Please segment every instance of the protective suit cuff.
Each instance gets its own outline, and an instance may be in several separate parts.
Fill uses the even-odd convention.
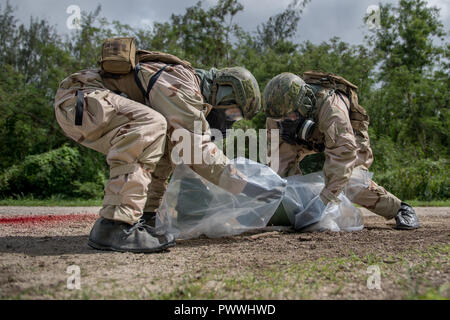
[[[115,167],[110,169],[110,178],[112,179],[122,175],[133,173],[137,171],[141,168],[140,164],[136,163],[131,163],[133,164],[127,164]]]
[[[324,188],[320,194],[320,197],[324,204],[326,205],[330,202],[340,203],[341,200],[335,195],[330,191],[328,189]]]

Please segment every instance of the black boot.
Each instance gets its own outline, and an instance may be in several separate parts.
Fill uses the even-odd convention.
[[[156,213],[154,212],[144,212],[142,218],[144,221],[145,219],[145,224],[149,225],[149,226],[154,228],[156,223]]]
[[[99,218],[94,225],[91,231],[88,244],[92,247],[96,249],[122,252],[147,253],[161,252],[175,245],[175,240],[172,234],[157,235],[153,228],[145,224],[144,219],[132,226],[128,224],[103,218]]]
[[[420,225],[418,217],[415,211],[412,207],[407,204],[402,202],[400,208],[396,217],[395,216],[396,223],[396,227],[394,228],[401,230],[407,230],[418,229]]]

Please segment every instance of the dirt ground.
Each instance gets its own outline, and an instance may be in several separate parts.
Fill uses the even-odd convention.
[[[277,231],[273,229],[228,238],[216,239],[203,238],[178,242],[176,247],[162,254],[127,254],[96,251],[87,246],[88,234],[96,218],[97,208],[34,208],[0,207],[0,299],[443,299],[450,299],[450,208],[416,208],[422,227],[414,231],[399,231],[392,229],[393,223],[365,211],[365,227],[363,231],[351,233],[298,233],[284,229]],[[80,289],[73,289],[74,270],[80,269]]]

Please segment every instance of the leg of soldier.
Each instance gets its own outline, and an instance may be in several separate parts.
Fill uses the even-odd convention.
[[[83,145],[107,155],[107,161],[110,166],[110,179],[106,182],[104,202],[100,214],[103,218],[133,224],[140,219],[145,205],[148,185],[151,179],[151,173],[155,168],[163,154],[166,136],[167,125],[164,117],[155,111],[143,105],[105,90],[98,90],[91,92],[85,92],[85,102],[82,126],[74,126],[74,106],[70,101],[61,107],[56,107],[58,121],[66,134]]]
[[[154,213],[158,209],[160,205],[168,184],[168,179],[174,168],[172,163],[170,159],[169,141],[167,141],[164,154],[158,163],[154,171],[151,175],[151,182],[148,187],[147,200],[144,210],[145,213]]]
[[[117,95],[111,95],[110,100],[113,105],[117,106],[118,115],[128,117],[128,123],[120,129],[111,141],[111,147],[107,156],[107,160],[110,167],[110,180],[106,183],[104,205],[100,213],[103,218],[134,224],[139,220],[143,213],[147,197],[148,186],[151,181],[151,175],[163,155],[166,138],[167,124],[165,118],[157,112],[141,104]]]
[[[399,210],[401,205],[401,200],[396,197],[374,182],[370,181],[368,188],[352,187],[351,178],[347,191],[351,201],[362,206],[371,211],[387,219],[391,219],[397,216]],[[355,169],[368,170],[373,162],[373,153],[370,147],[370,142],[368,134],[366,130],[363,129],[355,133],[355,140],[358,147],[357,154],[357,159],[355,165]]]
[[[370,181],[368,188],[352,187],[351,178],[349,184],[347,191],[351,201],[362,206],[376,214],[382,216],[387,219],[391,219],[396,217],[401,205],[401,200],[385,190],[384,188],[378,185],[374,181]],[[365,170],[365,167],[354,168],[359,169]]]

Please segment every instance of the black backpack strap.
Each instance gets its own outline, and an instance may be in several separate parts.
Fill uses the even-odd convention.
[[[76,105],[75,124],[75,126],[82,126],[83,115],[84,107],[84,95],[83,91],[79,90],[76,93],[77,100]]]
[[[134,69],[134,75],[136,83],[138,87],[144,96],[144,100],[146,96],[146,91],[143,86],[142,83],[139,78],[139,72],[141,69],[141,68],[140,64],[137,64]]]
[[[150,93],[152,89],[161,75],[167,67],[172,66],[170,65],[166,65],[159,70],[150,78],[147,90],[145,90],[139,78],[139,72],[141,69],[140,63],[135,67],[134,72],[135,80],[139,88],[143,94],[146,99],[147,97],[150,102]]]
[[[342,96],[342,93],[339,91],[337,91],[337,94],[345,105],[348,110],[350,111],[350,106],[347,104]],[[348,96],[346,97],[350,100]]]
[[[165,66],[156,72],[151,78],[148,85],[146,93],[146,96],[150,102],[150,93],[152,89],[161,75],[168,66],[169,68],[169,65],[165,65]]]

